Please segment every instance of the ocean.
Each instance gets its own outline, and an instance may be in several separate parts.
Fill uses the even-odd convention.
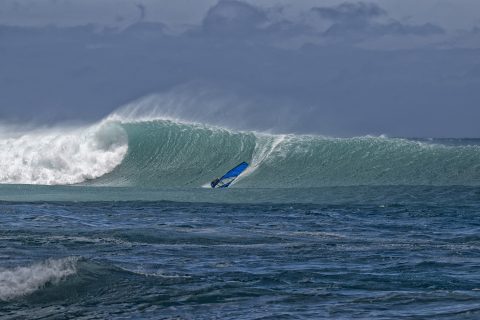
[[[480,319],[480,139],[413,139],[372,136],[341,138],[313,135],[279,134],[232,130],[218,126],[167,119],[130,119],[113,116],[93,125],[12,129],[5,125],[0,131],[0,319],[447,319]],[[209,182],[242,161],[250,163],[249,169],[228,189],[210,189]]]

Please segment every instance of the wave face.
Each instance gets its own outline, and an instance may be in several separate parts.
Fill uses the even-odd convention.
[[[217,175],[235,165],[242,159],[252,159],[255,150],[257,139],[253,133],[241,133],[198,125],[184,124],[166,120],[124,123],[123,127],[129,138],[128,151],[121,164],[110,173],[91,183],[99,185],[144,186],[200,186],[208,182]]]
[[[87,184],[116,186],[175,187],[189,186],[198,187],[207,185],[212,178],[222,175],[227,170],[242,161],[247,161],[252,165],[235,183],[234,187],[307,187],[373,185],[480,185],[480,147],[472,140],[466,144],[460,140],[424,142],[404,139],[379,137],[333,138],[304,135],[274,135],[249,132],[234,132],[224,129],[200,125],[180,123],[168,120],[129,122],[121,124],[128,137],[128,150],[122,162],[112,171]]]

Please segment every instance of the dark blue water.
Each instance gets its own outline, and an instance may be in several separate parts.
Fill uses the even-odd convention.
[[[358,187],[306,189],[232,189],[215,195],[211,189],[157,190],[60,187],[11,187],[1,189],[4,202],[0,202],[0,319],[322,319],[480,319],[480,187]],[[130,195],[143,201],[126,201]],[[97,201],[102,196],[109,201]]]

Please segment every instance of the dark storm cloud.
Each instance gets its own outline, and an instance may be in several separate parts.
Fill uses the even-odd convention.
[[[344,3],[334,7],[318,7],[310,9],[321,18],[329,20],[333,23],[324,33],[327,37],[346,38],[353,40],[362,40],[371,37],[375,37],[389,35],[395,35],[399,36],[408,35],[426,36],[445,33],[444,29],[438,26],[428,23],[420,25],[412,25],[399,22],[389,18],[386,11],[376,4],[372,3],[367,3],[360,2],[356,3]],[[384,21],[380,21],[382,17]]]
[[[250,35],[265,25],[268,21],[266,13],[258,8],[243,2],[231,0],[224,0],[209,9],[202,23],[202,30],[207,34],[232,36],[245,35]]]
[[[475,26],[469,30],[462,30],[457,33],[456,37],[446,40],[444,44],[445,48],[461,48],[480,49],[480,27]]]
[[[250,42],[274,42],[280,38],[281,40],[306,34],[310,34],[314,31],[307,25],[297,21],[290,21],[282,18],[278,19],[273,18],[278,11],[260,8],[244,2],[233,0],[222,0],[208,10],[199,28],[196,28],[190,31],[197,36],[222,38],[235,41],[241,41],[246,40]]]
[[[210,8],[201,23],[180,34],[171,34],[162,23],[139,22],[120,30],[93,26],[71,27],[0,27],[0,117],[56,121],[67,119],[99,119],[126,102],[155,92],[174,92],[167,96],[177,108],[191,114],[207,114],[219,121],[226,117],[228,125],[259,129],[273,128],[277,131],[312,132],[337,135],[376,134],[435,136],[465,136],[480,135],[476,121],[480,116],[477,103],[480,99],[478,69],[479,50],[465,50],[458,45],[451,47],[422,46],[420,50],[413,46],[408,50],[365,49],[358,46],[359,40],[350,41],[344,33],[326,35],[301,19],[288,19],[271,10],[232,0],[220,2]],[[386,34],[400,37],[411,34],[422,35],[422,39],[438,32],[432,24],[413,25],[392,21],[381,7],[358,3],[350,6],[316,9],[317,18],[348,27],[356,21],[364,23],[359,32],[371,40]],[[291,40],[298,40],[301,45],[285,48],[278,45]],[[236,98],[223,99],[227,103],[219,103],[223,92]],[[339,45],[333,41],[321,41],[332,38],[347,39]]]
[[[160,23],[146,22],[140,22],[131,25],[126,28],[120,33],[110,31],[110,34],[104,34],[107,38],[111,36],[122,37],[128,37],[132,39],[136,38],[138,39],[142,39],[146,41],[159,41],[161,37],[165,37],[165,32],[168,28],[164,24]]]
[[[409,35],[414,35],[425,36],[441,34],[445,33],[444,29],[436,25],[430,23],[426,23],[421,25],[413,25],[403,24],[397,21],[393,21],[383,25],[376,26],[376,31],[380,34],[386,34]]]
[[[444,29],[438,26],[428,23],[421,25],[409,25],[403,24],[397,21],[394,21],[383,24],[377,23],[368,23],[364,21],[356,22],[349,21],[348,23],[336,23],[326,30],[324,34],[329,37],[357,37],[361,39],[389,35],[403,36],[407,35],[426,36],[437,35],[445,33]]]
[[[324,18],[336,21],[356,21],[360,20],[364,21],[381,16],[386,15],[386,11],[384,10],[376,4],[372,3],[365,3],[359,2],[357,3],[343,3],[337,6],[333,7],[316,7],[311,9],[312,11],[317,13],[323,18]]]

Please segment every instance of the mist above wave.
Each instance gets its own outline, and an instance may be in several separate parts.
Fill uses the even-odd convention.
[[[108,116],[108,120],[126,123],[159,120],[170,120],[185,123],[213,126],[239,131],[252,131],[276,133],[295,132],[294,128],[305,114],[292,106],[282,102],[257,96],[247,96],[234,93],[235,91],[208,85],[209,84],[191,82],[164,92],[147,95],[123,105]]]

